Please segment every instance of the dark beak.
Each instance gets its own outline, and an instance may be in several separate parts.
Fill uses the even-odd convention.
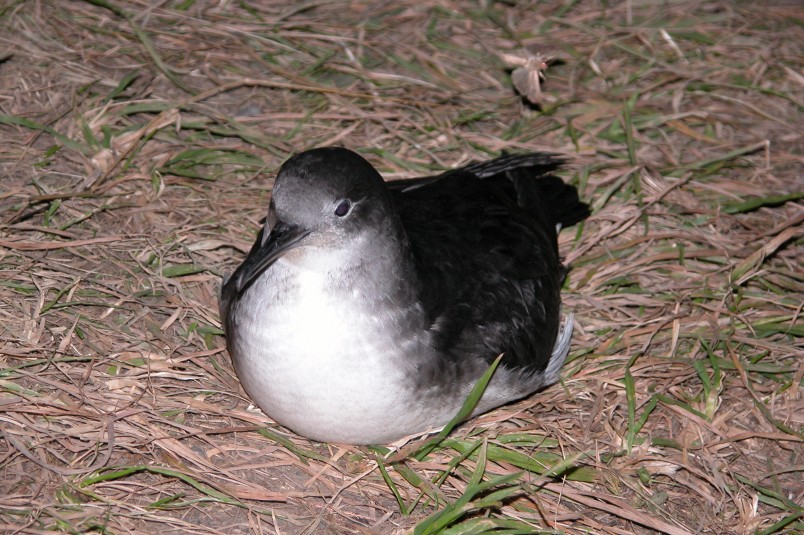
[[[298,245],[311,231],[298,226],[285,223],[277,219],[273,213],[269,213],[265,227],[261,231],[245,260],[224,284],[222,291],[225,300],[229,301],[234,296],[239,295],[268,268],[287,252]]]

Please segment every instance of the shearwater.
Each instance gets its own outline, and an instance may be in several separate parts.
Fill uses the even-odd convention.
[[[503,156],[492,161],[471,164],[433,177],[385,182],[372,165],[359,155],[344,148],[319,148],[291,157],[279,170],[264,227],[244,261],[222,285],[220,308],[228,349],[244,389],[268,417],[298,433],[315,440],[357,444],[387,443],[408,435],[441,428],[457,413],[474,384],[499,354],[504,355],[473,415],[526,396],[557,381],[571,341],[572,314],[562,317],[560,291],[566,272],[558,254],[557,229],[579,222],[590,213],[574,189],[552,174],[564,161],[555,155],[540,153]]]

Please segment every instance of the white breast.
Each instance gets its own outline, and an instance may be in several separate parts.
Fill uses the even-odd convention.
[[[400,339],[388,331],[389,318],[378,317],[369,305],[375,297],[361,295],[359,286],[334,293],[331,284],[321,272],[302,269],[281,259],[243,295],[238,310],[239,335],[235,343],[235,362],[241,382],[251,397],[271,418],[305,436],[332,442],[381,442],[400,436],[400,428],[416,431],[424,410],[412,396],[407,364],[400,361],[400,345],[407,346],[418,341]],[[287,292],[281,295],[277,290],[278,286]]]
[[[487,368],[484,360],[467,356],[459,365],[460,369],[442,366],[439,360],[448,357],[434,353],[419,301],[406,306],[377,288],[343,282],[363,279],[356,277],[328,276],[324,266],[341,265],[338,258],[316,256],[312,266],[288,254],[269,268],[235,303],[237,324],[230,348],[240,381],[253,400],[270,418],[302,435],[321,441],[355,443],[388,443],[403,436],[442,426],[455,415],[478,376]],[[550,364],[544,373],[532,374],[506,369],[504,362],[497,370],[473,414],[478,414],[506,402],[520,397],[555,380],[567,351],[572,328],[570,317],[557,341]]]

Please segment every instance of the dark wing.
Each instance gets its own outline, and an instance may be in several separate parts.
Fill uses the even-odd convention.
[[[575,189],[549,173],[561,164],[561,160],[545,153],[505,157],[455,170],[438,177],[394,182],[389,185],[413,249],[423,284],[421,298],[428,312],[438,348],[458,359],[482,350],[482,357],[490,361],[504,351],[507,366],[543,370],[549,361],[558,331],[560,299],[559,293],[564,274],[557,250],[556,223],[571,224],[588,215],[588,207],[579,201]]]

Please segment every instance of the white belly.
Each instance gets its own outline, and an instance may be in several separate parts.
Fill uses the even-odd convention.
[[[432,413],[423,400],[414,400],[409,373],[413,365],[401,361],[400,356],[411,353],[401,346],[420,343],[415,340],[404,340],[389,333],[389,318],[377,317],[357,288],[344,291],[335,296],[325,290],[327,282],[319,272],[295,269],[289,294],[279,296],[271,279],[262,276],[244,296],[239,305],[239,335],[235,343],[236,365],[240,379],[247,392],[269,417],[303,435],[323,441],[377,443],[395,439],[406,430],[411,433],[419,430],[423,413]],[[287,274],[280,260],[271,270],[272,274]],[[443,419],[444,424],[454,411],[446,408]]]

